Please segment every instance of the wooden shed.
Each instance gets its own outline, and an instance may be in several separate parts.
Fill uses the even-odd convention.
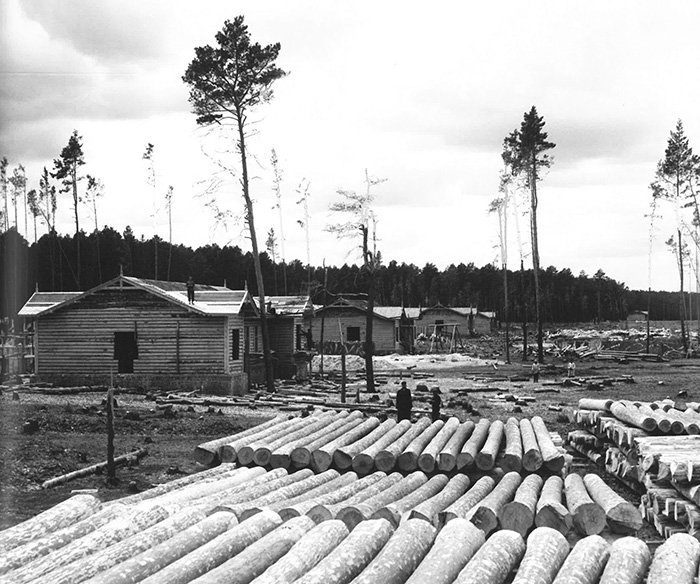
[[[248,378],[243,361],[249,348],[250,324],[259,316],[248,290],[236,291],[217,286],[195,285],[195,304],[188,304],[186,284],[120,276],[83,293],[35,293],[18,313],[33,325],[33,345],[36,373],[40,378],[61,383],[114,384],[166,389],[195,388],[216,393],[242,393],[248,389]]]
[[[463,336],[471,334],[474,309],[470,307],[447,307],[441,304],[436,304],[438,305],[420,310],[420,318],[416,322],[417,333],[430,337],[434,335],[438,337],[453,337],[455,333]]]
[[[296,370],[294,355],[302,351],[312,350],[314,343],[310,325],[314,314],[314,308],[309,296],[272,296],[266,298],[266,310],[271,349],[275,352],[275,360],[276,378],[289,379],[295,376]]]
[[[349,354],[364,354],[362,347],[366,338],[366,325],[367,305],[365,301],[341,297],[332,304],[317,309],[311,323],[311,333],[314,340],[320,339],[322,322],[324,330],[324,353],[329,354],[340,353],[340,341],[344,342]],[[375,307],[373,318],[373,341],[375,354],[389,354],[396,351],[396,325],[394,319],[384,316],[379,308]]]

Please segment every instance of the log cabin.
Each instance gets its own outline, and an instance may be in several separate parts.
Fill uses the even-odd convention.
[[[296,367],[294,356],[301,352],[313,350],[314,345],[311,321],[314,314],[314,307],[309,296],[272,296],[266,297],[266,310],[271,349],[275,352],[275,378],[290,379],[296,375]]]
[[[194,303],[189,305],[185,283],[150,280],[121,275],[86,292],[58,293],[35,292],[19,312],[33,329],[34,371],[40,379],[64,385],[113,383],[122,386],[162,389],[200,389],[208,393],[231,394],[245,393],[249,384],[246,357],[258,339],[259,312],[248,290],[236,291],[224,287],[196,284]]]

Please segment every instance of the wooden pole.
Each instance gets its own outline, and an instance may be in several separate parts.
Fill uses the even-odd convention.
[[[112,480],[116,480],[116,468],[114,454],[114,427],[113,394],[113,389],[111,386],[107,392],[107,462],[107,466],[108,478]]]

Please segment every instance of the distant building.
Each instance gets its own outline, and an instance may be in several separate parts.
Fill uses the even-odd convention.
[[[635,311],[629,313],[627,319],[627,323],[646,323],[648,319],[648,311],[643,311],[639,310]]]

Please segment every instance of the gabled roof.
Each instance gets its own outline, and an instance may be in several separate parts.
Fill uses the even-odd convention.
[[[51,293],[35,292],[19,312],[18,316],[25,316],[34,317],[48,314],[75,302],[80,299],[106,289],[138,289],[143,290],[183,308],[193,313],[209,316],[239,314],[245,304],[249,304],[257,313],[257,309],[247,290],[239,291],[230,290],[224,287],[198,284],[195,288],[195,305],[190,305],[187,300],[187,291],[185,283],[143,279],[126,276],[119,276],[85,292],[59,293]]]
[[[309,296],[299,296],[266,296],[266,301],[274,310],[275,314],[283,316],[300,316],[314,313],[314,307]]]
[[[422,309],[420,312],[421,316],[426,313],[436,310],[441,310],[445,311],[452,312],[461,316],[469,316],[477,312],[475,308],[471,307],[448,307],[439,303],[431,307]]]
[[[345,298],[339,298],[338,300],[324,307],[317,308],[316,312],[321,313],[326,310],[341,308],[349,308],[365,313],[367,312],[367,302],[360,300],[352,300]],[[375,307],[373,312],[376,317],[386,320],[394,320],[394,317],[386,316],[381,312],[388,307]]]

